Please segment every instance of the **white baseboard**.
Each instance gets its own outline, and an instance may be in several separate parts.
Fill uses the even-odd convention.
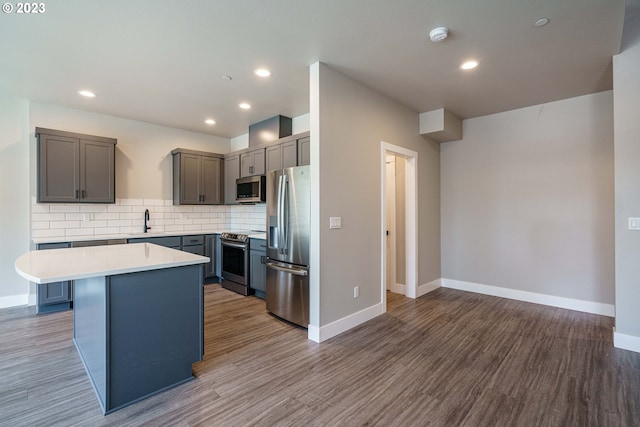
[[[386,309],[381,302],[372,306],[321,327],[309,325],[308,330],[308,339],[320,343],[324,341],[376,317],[384,313]]]
[[[616,332],[615,327],[613,329],[613,333],[614,347],[622,349],[636,352],[640,353],[640,337],[629,335],[627,335]]]
[[[484,285],[475,283],[442,278],[442,287],[455,289],[522,301],[556,307],[612,317],[615,317],[615,309],[614,305],[548,295],[506,288]]]
[[[403,295],[405,295],[406,291],[406,285],[404,284],[393,283],[389,288],[390,291],[396,293]]]
[[[418,286],[416,298],[431,292],[441,287],[442,285],[442,279],[437,279],[435,280]]]
[[[29,294],[22,294],[18,295],[14,295],[10,296],[0,297],[0,308],[15,307],[13,306],[27,305],[29,301]]]

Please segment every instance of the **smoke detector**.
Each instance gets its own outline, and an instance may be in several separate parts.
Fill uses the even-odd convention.
[[[448,28],[444,27],[439,27],[432,29],[429,34],[430,40],[435,43],[437,43],[445,40],[448,36]]]

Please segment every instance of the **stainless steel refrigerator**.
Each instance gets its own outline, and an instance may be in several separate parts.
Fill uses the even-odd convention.
[[[309,321],[309,248],[310,222],[310,181],[309,166],[300,166],[269,172],[267,176],[267,261],[266,304],[267,310],[279,317],[307,328]]]

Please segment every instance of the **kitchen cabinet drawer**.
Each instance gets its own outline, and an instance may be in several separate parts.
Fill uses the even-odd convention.
[[[168,236],[166,237],[160,237],[138,238],[128,239],[128,243],[151,243],[171,248],[177,249],[181,248],[181,236]]]
[[[266,240],[262,239],[260,239],[250,238],[250,249],[253,250],[265,251],[266,253]]]
[[[183,246],[196,245],[203,245],[204,243],[204,236],[202,235],[199,235],[195,236],[183,236],[182,239],[182,244]]]

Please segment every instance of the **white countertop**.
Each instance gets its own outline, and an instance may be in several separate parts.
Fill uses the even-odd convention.
[[[55,249],[29,252],[19,257],[15,263],[16,271],[23,277],[38,284],[136,272],[207,263],[210,258],[148,243],[131,244]]]
[[[129,233],[102,235],[73,236],[61,237],[52,237],[32,238],[34,244],[70,242],[101,240],[127,239],[163,237],[180,236],[205,235],[212,234],[220,234],[224,232],[244,232],[248,234],[250,238],[266,240],[266,233],[247,230],[243,231],[224,229],[219,229],[215,230],[189,231],[177,231],[156,233],[152,232],[146,233]]]

